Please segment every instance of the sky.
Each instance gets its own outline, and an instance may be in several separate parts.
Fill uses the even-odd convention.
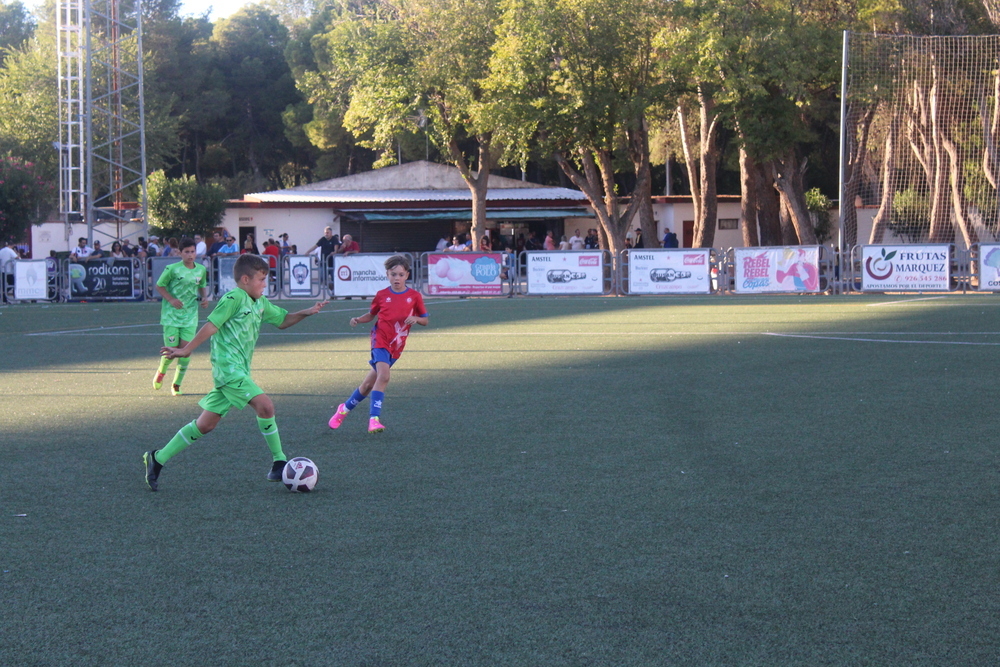
[[[180,15],[201,15],[209,5],[213,8],[210,16],[212,21],[223,18],[227,18],[243,6],[251,3],[251,0],[184,0],[181,4]]]

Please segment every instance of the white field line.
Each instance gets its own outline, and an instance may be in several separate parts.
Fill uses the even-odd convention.
[[[946,298],[945,296],[933,296],[929,297],[925,297],[901,300],[886,302],[882,302],[870,304],[866,304],[866,307],[874,307],[896,305],[904,305],[909,303],[930,300],[934,300]]]
[[[785,334],[768,332],[763,334],[768,336],[792,338],[862,342],[904,344],[956,345],[981,346],[999,346],[1000,342],[984,342],[950,341],[908,340],[898,340],[867,338],[836,336],[829,336],[798,334]]]

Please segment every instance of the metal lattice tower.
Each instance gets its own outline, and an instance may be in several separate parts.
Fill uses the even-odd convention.
[[[57,17],[59,101],[60,212],[65,222],[84,221],[88,227],[88,237],[93,240],[94,227],[98,222],[117,223],[114,238],[123,237],[122,225],[138,218],[137,205],[145,211],[145,143],[141,13],[141,0],[58,0]]]

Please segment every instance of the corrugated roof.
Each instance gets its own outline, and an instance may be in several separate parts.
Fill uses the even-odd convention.
[[[289,189],[269,192],[246,194],[244,199],[248,201],[257,201],[273,203],[329,203],[333,205],[339,204],[385,202],[468,201],[472,198],[469,190],[337,190],[330,191],[314,190],[309,191]],[[579,191],[555,187],[533,187],[531,188],[515,188],[489,189],[487,193],[487,201],[538,200],[553,200],[586,201],[585,195]]]

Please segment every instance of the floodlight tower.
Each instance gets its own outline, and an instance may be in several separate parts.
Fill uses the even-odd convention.
[[[92,242],[95,224],[102,221],[115,224],[115,233],[105,233],[107,237],[122,238],[126,223],[146,231],[145,212],[146,173],[141,13],[141,0],[58,0],[57,13],[59,119],[60,211],[69,235],[71,222],[85,222]]]

